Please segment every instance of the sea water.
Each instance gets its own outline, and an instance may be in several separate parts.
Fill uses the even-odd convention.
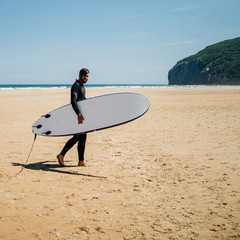
[[[203,87],[203,85],[177,85],[159,84],[86,84],[85,87],[88,88],[162,88],[181,87]],[[41,89],[64,89],[71,88],[72,84],[0,84],[0,91],[5,90],[14,90]]]

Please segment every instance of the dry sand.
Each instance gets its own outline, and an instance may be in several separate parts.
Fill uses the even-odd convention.
[[[69,102],[69,89],[61,90],[20,90],[0,92],[0,132],[1,136],[0,153],[0,239],[117,239],[240,239],[240,115],[240,87],[200,87],[194,88],[143,89],[87,89],[87,97],[122,91],[130,91],[143,94],[149,99],[151,106],[149,111],[142,117],[130,123],[110,129],[88,134],[86,153],[86,161],[90,167],[77,167],[77,151],[75,145],[65,157],[68,167],[64,168],[59,167],[56,161],[56,157],[69,137],[52,138],[48,137],[37,137],[28,165],[24,165],[31,147],[33,137],[31,126],[39,116]],[[25,166],[20,174],[6,182],[4,182],[21,170],[21,166]]]

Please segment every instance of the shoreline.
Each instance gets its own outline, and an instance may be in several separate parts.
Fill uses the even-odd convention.
[[[204,88],[211,88],[232,89],[240,89],[240,85],[168,85],[162,84],[164,85],[150,84],[151,85],[144,84],[136,85],[138,84],[128,85],[119,85],[103,84],[101,85],[85,85],[86,89],[179,89],[183,88],[190,89],[195,88],[199,89]],[[71,84],[62,85],[43,84],[30,85],[24,84],[14,85],[2,84],[4,85],[0,85],[0,92],[3,91],[7,91],[28,90],[60,90],[67,89],[71,88]]]
[[[214,86],[202,85],[194,86],[188,85],[190,86],[170,86],[154,87],[150,87],[144,86],[146,87],[140,86],[142,87],[132,86],[134,87],[127,86],[119,87],[121,86],[115,87],[117,86],[101,87],[88,87],[86,86],[87,91],[92,90],[122,90],[142,90],[155,90],[166,91],[164,90],[170,91],[186,89],[187,90],[192,90],[196,89],[196,91],[209,89],[210,90],[214,89],[219,90],[229,90],[238,91],[240,90],[240,86],[234,86],[226,85]],[[7,89],[9,88],[1,89],[0,88],[0,93],[9,92],[15,92],[15,91],[19,92],[24,91],[28,92],[33,91],[53,91],[60,90],[58,91],[70,90],[70,87],[59,87],[53,88],[55,87],[51,87],[47,88],[15,88]]]

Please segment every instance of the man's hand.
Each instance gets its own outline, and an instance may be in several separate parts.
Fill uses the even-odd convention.
[[[78,124],[82,124],[84,120],[84,117],[80,114],[76,115],[78,116]]]

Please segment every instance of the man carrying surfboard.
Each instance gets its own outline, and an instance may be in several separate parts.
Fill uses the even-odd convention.
[[[81,100],[86,99],[85,94],[85,89],[84,84],[87,83],[89,76],[89,70],[86,68],[82,68],[79,73],[79,77],[72,86],[71,89],[71,104],[76,114],[78,123],[79,124],[83,123],[84,119],[78,106],[77,101]],[[82,133],[84,134],[79,134],[75,135],[69,140],[67,142],[63,148],[61,152],[57,157],[59,164],[63,167],[65,166],[64,161],[64,157],[67,152],[78,142],[78,157],[79,159],[78,166],[85,166],[84,160],[84,156],[85,146],[87,135],[86,133]]]

